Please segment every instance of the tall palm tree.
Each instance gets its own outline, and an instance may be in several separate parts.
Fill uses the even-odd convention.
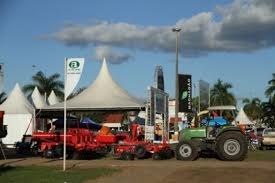
[[[262,115],[262,111],[261,100],[258,98],[254,98],[250,100],[251,99],[245,98],[243,101],[244,106],[244,110],[246,114],[247,114],[249,118],[253,120],[260,119]]]
[[[232,84],[225,82],[224,82],[220,79],[217,80],[217,81],[211,89],[210,94],[210,100],[211,106],[224,105],[236,105],[236,100],[234,96],[234,94],[229,91],[232,87],[233,88]]]
[[[69,95],[68,98],[69,99],[70,99],[76,96],[86,89],[88,87],[83,86],[85,87],[81,87],[74,92]]]
[[[272,74],[272,78],[268,83],[269,85],[265,92],[265,95],[269,98],[274,101],[275,99],[275,73]]]
[[[64,94],[63,92],[64,86],[63,81],[60,80],[60,74],[56,73],[47,77],[42,71],[38,71],[33,77],[32,75],[32,83],[30,84],[28,84],[23,87],[23,91],[28,95],[30,95],[34,89],[36,87],[37,87],[41,94],[46,95],[46,97],[48,97],[53,89],[56,95],[60,98],[63,98]]]
[[[1,104],[5,101],[7,97],[5,92],[1,92],[3,93],[0,93],[0,104]]]
[[[263,123],[267,124],[270,127],[275,128],[275,101],[270,99],[268,102],[264,102],[262,105],[263,109],[263,115],[262,119]]]

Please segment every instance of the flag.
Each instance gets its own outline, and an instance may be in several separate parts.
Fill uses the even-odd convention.
[[[65,77],[65,98],[67,98],[72,92],[76,86],[81,76],[84,65],[84,58],[68,58],[65,62],[66,67],[65,70],[66,72]]]

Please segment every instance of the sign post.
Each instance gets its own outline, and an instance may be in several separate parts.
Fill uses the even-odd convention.
[[[67,98],[71,93],[74,89],[78,82],[81,76],[84,65],[84,58],[65,58],[64,73],[64,131],[63,138],[64,143],[63,150],[63,171],[66,171],[66,142],[67,120]]]

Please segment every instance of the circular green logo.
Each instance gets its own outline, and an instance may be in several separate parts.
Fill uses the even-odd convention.
[[[72,61],[69,63],[69,67],[73,69],[79,68],[80,67],[80,63],[77,61]]]

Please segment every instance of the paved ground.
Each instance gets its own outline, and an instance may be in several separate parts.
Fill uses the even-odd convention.
[[[119,168],[123,170],[110,177],[102,177],[95,182],[100,183],[144,183],[148,182],[153,183],[176,183],[180,182],[189,183],[209,182],[214,183],[232,183],[230,182],[239,183],[237,182],[244,183],[248,182],[251,183],[262,183],[269,182],[267,183],[275,182],[275,161],[253,161],[231,162],[225,162],[214,159],[201,159],[191,162],[184,162],[175,160],[175,159],[159,161],[154,161],[150,159],[146,160],[125,161],[109,159],[103,159],[99,160],[79,160],[75,161],[71,160],[67,161],[67,167],[72,168],[76,167],[81,168],[105,167]],[[51,166],[62,167],[62,160],[51,160],[40,158],[22,158],[18,159],[0,160],[0,165],[6,164],[7,165],[23,166],[34,165]]]

